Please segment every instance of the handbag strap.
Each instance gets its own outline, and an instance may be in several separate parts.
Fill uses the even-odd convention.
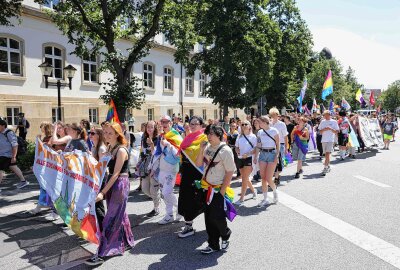
[[[206,179],[206,177],[209,171],[210,167],[210,166],[214,161],[216,157],[219,152],[225,145],[224,143],[223,145],[219,146],[219,147],[215,153],[207,167],[203,178]]]
[[[245,137],[244,138],[248,141],[252,148],[254,148],[253,144],[252,144],[245,134],[243,134],[241,135]]]
[[[270,135],[269,135],[268,131],[267,133],[265,129],[262,129],[267,136],[273,140],[276,145],[276,140]]]

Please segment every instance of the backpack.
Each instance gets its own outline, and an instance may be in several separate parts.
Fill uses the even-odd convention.
[[[30,124],[28,120],[26,120],[26,123],[25,128],[29,129],[30,128]]]
[[[130,137],[130,147],[134,147],[134,144],[136,140],[136,138],[133,133],[129,133]]]
[[[27,151],[27,142],[21,137],[17,136],[18,148],[17,156],[25,154]],[[7,130],[4,134],[8,142],[9,141],[11,143],[8,139],[8,138],[7,134],[13,130]],[[16,135],[15,132],[14,134]]]

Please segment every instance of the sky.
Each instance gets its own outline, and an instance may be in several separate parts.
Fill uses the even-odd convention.
[[[306,22],[313,35],[314,47],[314,51],[320,51],[325,47],[329,48],[334,56],[342,63],[344,71],[350,66],[355,70],[355,74],[359,82],[363,84],[366,89],[386,89],[389,84],[400,79],[400,0],[382,0],[378,1],[374,0],[333,0],[329,1],[317,0],[297,0],[297,5],[299,8],[302,17]]]

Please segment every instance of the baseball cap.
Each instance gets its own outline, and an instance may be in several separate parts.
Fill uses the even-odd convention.
[[[171,121],[171,120],[170,116],[166,115],[165,115],[161,117],[160,120],[160,121],[164,120]]]

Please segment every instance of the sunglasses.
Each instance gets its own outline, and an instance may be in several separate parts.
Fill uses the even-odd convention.
[[[161,121],[161,124],[167,124],[171,121]]]
[[[242,124],[241,126],[248,126],[250,124],[244,123],[246,124]]]
[[[97,134],[94,132],[88,132],[90,133],[88,134],[93,136]]]

